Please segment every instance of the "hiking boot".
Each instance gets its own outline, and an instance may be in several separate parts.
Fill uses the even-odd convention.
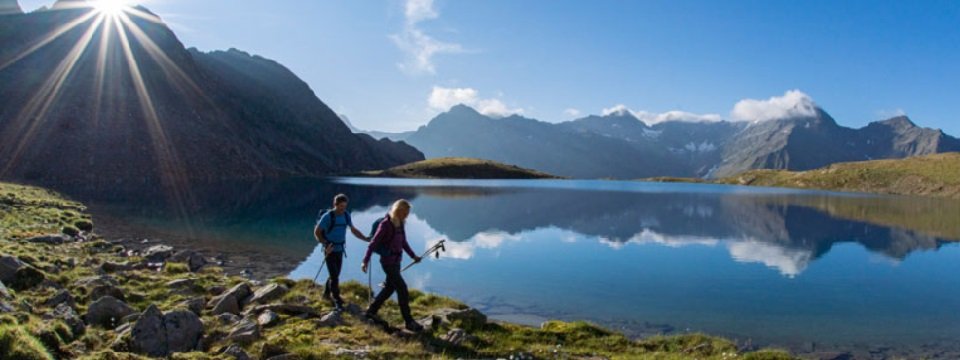
[[[363,317],[366,321],[379,324],[385,323],[385,321],[376,314],[368,311],[363,312]]]
[[[337,312],[343,312],[344,310],[344,305],[343,301],[335,301],[334,304],[334,311]]]
[[[423,326],[415,321],[407,321],[405,325],[405,328],[413,332],[421,332],[424,330]]]

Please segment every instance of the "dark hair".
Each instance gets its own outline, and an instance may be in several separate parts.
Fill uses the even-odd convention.
[[[349,201],[348,197],[344,194],[339,194],[334,197],[334,205],[342,203],[347,202]]]

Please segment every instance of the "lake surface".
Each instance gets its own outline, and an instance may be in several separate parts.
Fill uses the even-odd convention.
[[[230,261],[266,264],[268,275],[285,274],[297,278],[314,278],[322,259],[311,232],[316,215],[338,191],[350,195],[353,222],[365,232],[396,198],[410,199],[414,207],[406,228],[413,247],[419,252],[441,239],[448,239],[447,252],[404,273],[410,286],[460,299],[497,319],[535,325],[547,319],[587,320],[637,336],[698,331],[730,337],[743,344],[784,347],[796,351],[854,350],[884,354],[942,354],[943,349],[957,349],[960,330],[960,245],[960,201],[709,185],[602,181],[448,181],[342,178],[325,180],[308,179],[196,186],[174,207],[161,190],[124,190],[117,186],[66,191],[91,205],[102,231],[112,236],[140,235],[228,252]],[[367,282],[359,267],[365,244],[350,237],[343,277]],[[382,280],[382,271],[375,265],[374,282]]]

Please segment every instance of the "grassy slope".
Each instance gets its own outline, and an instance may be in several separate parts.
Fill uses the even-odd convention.
[[[935,196],[960,199],[960,153],[944,153],[904,159],[840,163],[820,169],[801,172],[770,170],[754,170],[738,175],[718,180],[718,183],[745,185],[802,188],[903,195]]]
[[[500,163],[494,161],[470,158],[436,158],[403,165],[384,170],[365,172],[364,176],[407,178],[434,178],[457,179],[534,179],[555,178],[559,177],[537,171]]]
[[[790,359],[787,353],[767,350],[749,353],[738,353],[736,345],[724,339],[697,334],[654,338],[637,341],[587,323],[548,322],[541,329],[494,322],[464,328],[477,340],[454,346],[436,339],[447,329],[410,339],[397,338],[348,315],[345,326],[329,328],[316,326],[315,321],[283,316],[280,325],[264,329],[262,338],[243,347],[254,357],[264,351],[290,352],[304,359],[336,358],[330,354],[337,348],[370,349],[371,358],[406,358],[507,357],[522,352],[538,358],[586,358],[599,355],[615,359]],[[141,259],[118,257],[116,247],[102,240],[69,243],[54,246],[20,241],[22,236],[57,231],[74,219],[88,219],[79,204],[65,200],[53,193],[36,188],[0,184],[7,197],[21,199],[5,203],[3,218],[11,226],[0,239],[0,253],[16,255],[43,272],[47,278],[64,286],[77,298],[77,309],[82,315],[89,304],[74,280],[96,274],[98,265],[105,262],[136,261]],[[64,322],[43,320],[41,315],[50,311],[42,302],[55,292],[50,288],[40,286],[14,293],[13,303],[25,302],[33,305],[33,311],[0,315],[0,344],[19,344],[16,350],[0,345],[0,359],[15,358],[48,359],[50,353],[66,358],[103,359],[142,359],[137,355],[112,352],[109,347],[117,334],[113,331],[88,326],[84,334],[72,334]],[[211,297],[205,290],[215,285],[229,286],[245,280],[225,275],[220,268],[208,267],[197,273],[186,272],[183,264],[168,264],[164,271],[130,270],[121,275],[115,274],[130,305],[140,311],[150,304],[157,304],[163,312],[175,309],[180,301],[197,296]],[[311,306],[321,311],[330,311],[330,306],[321,300],[322,287],[308,280],[296,281],[280,278],[272,280],[289,286],[292,290],[281,299],[283,303]],[[424,316],[440,308],[466,308],[464,304],[448,298],[412,291],[412,309],[416,316]],[[366,304],[368,288],[354,282],[343,285],[345,300],[359,304]],[[229,345],[221,341],[211,346],[211,353],[198,352],[175,354],[172,359],[227,358],[212,352]],[[168,280],[193,278],[198,285],[184,291],[171,292],[164,285]],[[394,324],[401,322],[396,305],[391,301],[382,311],[383,317]],[[224,331],[213,316],[204,313],[205,335]]]

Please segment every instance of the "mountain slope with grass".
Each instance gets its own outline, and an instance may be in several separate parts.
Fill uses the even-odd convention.
[[[755,170],[717,180],[718,183],[742,185],[784,187],[904,195],[934,196],[960,199],[960,153],[954,152],[913,157],[902,159],[839,163],[821,169],[799,172],[772,170]]]
[[[541,172],[488,160],[469,158],[436,158],[403,165],[380,171],[370,171],[360,174],[364,176],[399,178],[429,178],[452,179],[554,179],[559,177]]]

